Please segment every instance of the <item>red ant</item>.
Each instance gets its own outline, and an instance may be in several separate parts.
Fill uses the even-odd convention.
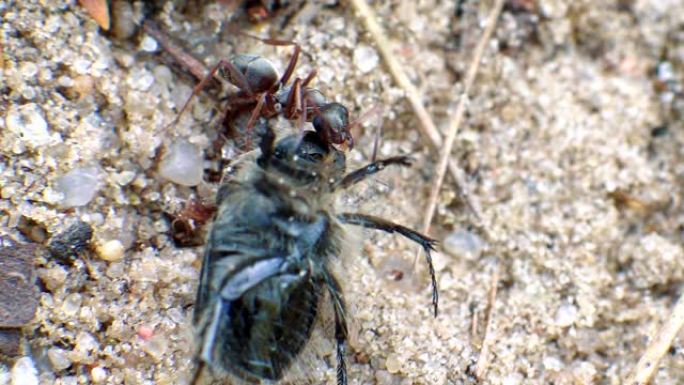
[[[216,74],[238,87],[239,93],[229,99],[229,103],[233,108],[256,103],[246,126],[247,131],[251,129],[260,115],[268,118],[281,113],[287,120],[298,120],[300,128],[304,121],[312,121],[314,128],[325,141],[335,144],[347,143],[350,149],[353,145],[347,109],[339,103],[326,103],[325,98],[321,92],[308,86],[317,73],[313,69],[305,79],[297,77],[290,86],[286,86],[294,71],[301,51],[300,45],[294,42],[274,39],[262,39],[249,35],[245,35],[271,45],[280,46],[294,46],[294,52],[283,74],[279,79],[277,70],[269,60],[260,56],[249,54],[239,54],[229,60],[221,59],[197,85],[177,116],[170,125],[175,125],[188,107],[193,97],[206,87]]]

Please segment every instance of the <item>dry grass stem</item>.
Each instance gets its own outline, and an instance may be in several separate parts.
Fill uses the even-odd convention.
[[[474,82],[483,55],[486,47],[496,27],[498,18],[504,5],[504,0],[497,0],[488,18],[487,25],[477,46],[467,72],[459,102],[454,116],[450,123],[445,143],[442,147],[437,169],[424,219],[423,228],[424,233],[428,233],[436,208],[441,188],[449,162],[451,152],[455,138],[462,121],[468,100],[468,96]]]
[[[478,380],[482,381],[489,366],[490,358],[490,348],[494,339],[492,334],[493,324],[493,315],[495,307],[499,277],[499,270],[497,265],[491,278],[490,285],[490,289],[488,301],[488,306],[486,316],[486,327],[475,373]]]
[[[626,382],[629,385],[645,385],[649,383],[657,370],[661,359],[669,350],[674,339],[677,335],[684,325],[684,294],[682,294],[668,319],[648,346],[645,352],[637,364],[632,374]]]
[[[443,139],[422,102],[421,94],[408,77],[392,51],[390,44],[382,28],[378,23],[376,15],[364,0],[349,0],[358,17],[361,19],[372,39],[375,43],[393,78],[404,91],[419,121],[419,128],[423,136],[428,138],[430,145],[439,150]],[[454,179],[459,197],[469,209],[479,223],[481,221],[481,215],[473,203],[465,183],[464,173],[454,161],[448,161],[448,168]]]

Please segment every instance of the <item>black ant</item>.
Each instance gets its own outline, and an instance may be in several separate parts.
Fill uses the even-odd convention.
[[[317,71],[313,70],[304,79],[297,77],[291,85],[287,85],[294,72],[301,50],[300,45],[294,42],[274,39],[264,39],[244,34],[268,44],[278,46],[294,46],[294,52],[282,76],[278,77],[278,72],[272,62],[261,56],[250,54],[239,54],[229,60],[221,59],[196,86],[188,99],[170,125],[175,125],[188,107],[193,97],[203,90],[217,74],[239,88],[238,94],[229,98],[229,110],[238,110],[245,106],[256,104],[246,125],[246,131],[251,130],[259,117],[269,118],[281,113],[287,120],[298,120],[300,128],[305,121],[311,121],[315,129],[325,141],[334,144],[347,144],[349,148],[353,147],[353,139],[350,132],[349,115],[347,109],[339,103],[327,103],[323,94],[318,90],[308,86],[315,76]]]

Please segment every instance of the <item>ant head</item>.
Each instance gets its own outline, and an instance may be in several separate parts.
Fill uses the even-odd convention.
[[[319,108],[319,113],[313,118],[313,125],[316,131],[321,137],[323,141],[334,144],[348,144],[349,148],[353,148],[353,138],[349,129],[349,114],[347,108],[341,104],[333,102],[325,105]]]

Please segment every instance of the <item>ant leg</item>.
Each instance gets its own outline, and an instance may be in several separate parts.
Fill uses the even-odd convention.
[[[337,385],[347,385],[347,375],[345,359],[347,342],[348,330],[346,320],[346,311],[344,299],[339,283],[327,270],[324,274],[327,287],[332,299],[335,317],[335,338],[337,345],[336,351],[337,355]]]
[[[264,93],[259,96],[257,104],[253,110],[249,120],[247,124],[246,129],[249,130],[253,127],[256,120],[260,115],[266,100],[267,95],[268,94]]]
[[[390,233],[397,233],[420,245],[424,250],[426,254],[426,259],[432,286],[432,301],[434,309],[434,316],[436,317],[438,313],[438,292],[434,268],[430,251],[435,249],[436,241],[411,229],[378,217],[357,213],[343,213],[336,216],[343,223],[353,225],[361,226],[366,228],[384,231]]]
[[[203,90],[218,72],[222,77],[226,77],[226,71],[237,83],[241,83],[237,86],[251,95],[252,93],[251,89],[248,84],[246,79],[242,73],[228,60],[222,59],[213,67],[211,69],[205,77],[194,87],[193,92],[182,107],[180,111],[171,123],[166,127],[175,126],[188,108],[193,98]]]
[[[193,98],[201,92],[215,76],[220,67],[221,67],[226,65],[230,63],[226,60],[220,60],[202,79],[194,88],[193,91],[184,104],[179,112],[171,123],[166,127],[170,127],[176,125],[182,116],[189,106]]]
[[[315,69],[313,69],[307,76],[302,83],[302,87],[307,87],[310,82],[314,79],[317,74],[317,70]]]
[[[287,99],[286,103],[284,107],[284,113],[285,117],[289,120],[299,117],[302,113],[303,90],[301,85],[302,81],[300,78],[296,78],[291,87]]]
[[[307,120],[307,112],[308,104],[309,102],[307,97],[303,96],[302,96],[300,100],[301,102],[301,111],[297,124],[301,131],[304,131],[304,125]]]
[[[342,179],[334,183],[333,190],[340,188],[347,188],[361,181],[366,178],[383,170],[386,166],[391,165],[410,166],[412,162],[412,158],[405,156],[398,156],[389,158],[373,162],[344,176]]]
[[[289,42],[290,44],[294,44],[295,47],[294,52],[289,62],[287,67],[280,80],[277,84],[281,86],[287,83],[294,72],[294,70],[301,52],[301,48],[298,44],[293,42]]]

